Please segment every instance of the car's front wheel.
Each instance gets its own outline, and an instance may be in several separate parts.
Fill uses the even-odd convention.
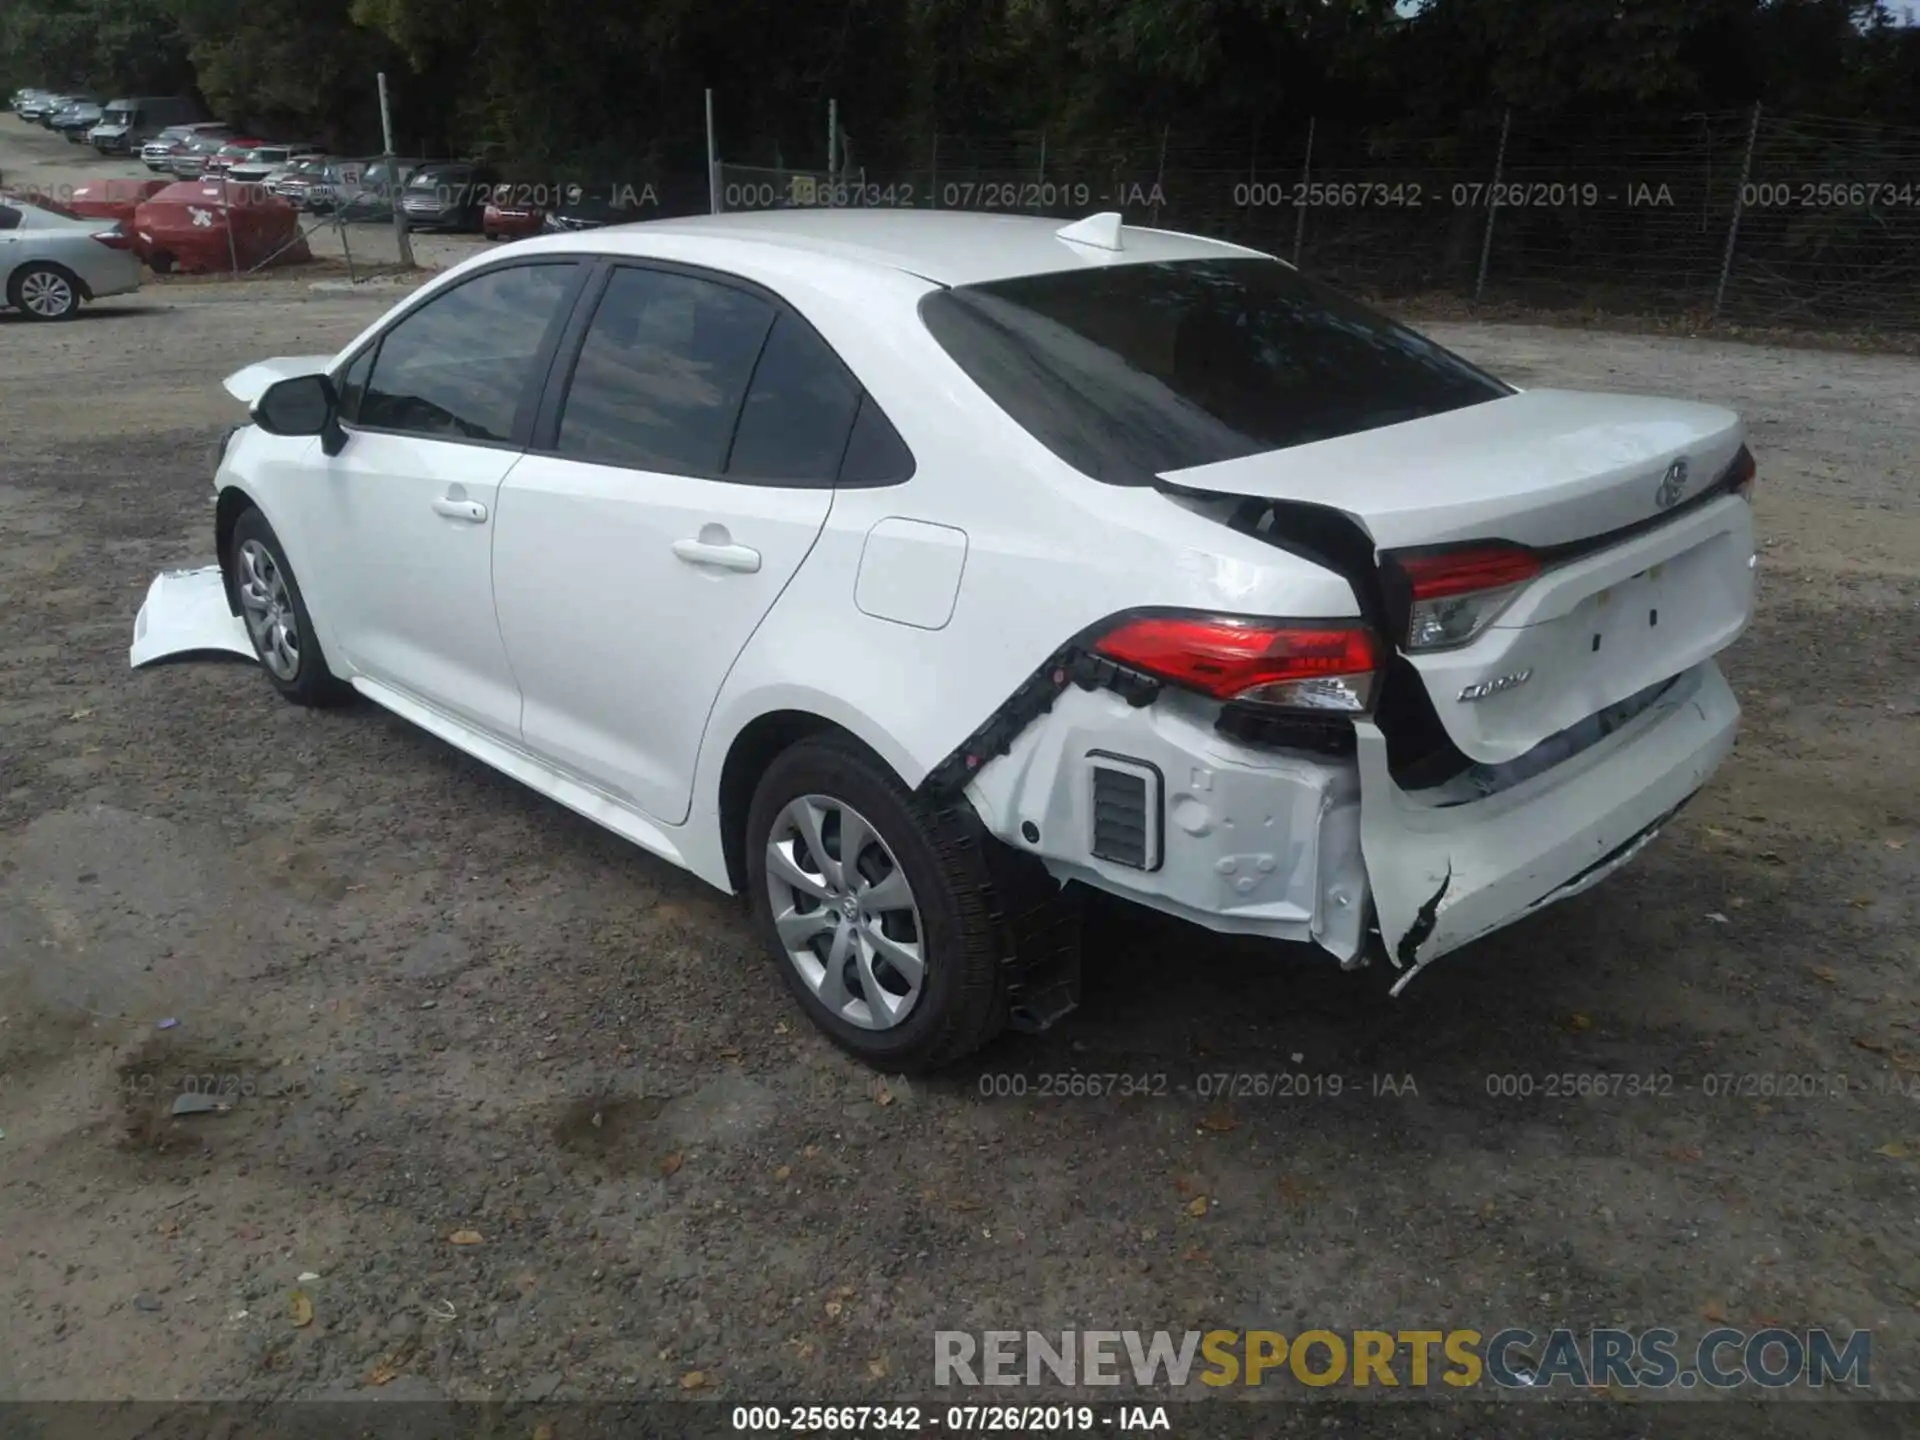
[[[922,1071],[942,1066],[981,1047],[1006,1024],[1006,998],[982,832],[963,810],[930,804],[907,789],[880,760],[848,736],[802,740],[775,759],[757,788],[748,816],[745,851],[752,911],[788,985],[815,1024],[845,1050],[885,1070]]]
[[[78,311],[81,301],[79,284],[69,272],[54,264],[34,263],[19,267],[8,284],[8,302],[31,321],[57,321],[69,319]]]
[[[250,508],[237,519],[227,559],[234,592],[254,650],[271,684],[286,699],[302,706],[319,706],[339,703],[352,695],[352,690],[329,671],[314,633],[311,617],[297,582],[276,535],[259,510]]]

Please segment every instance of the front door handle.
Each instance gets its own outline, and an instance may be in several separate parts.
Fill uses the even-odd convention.
[[[437,514],[448,518],[462,520],[472,523],[484,523],[488,517],[487,507],[479,502],[442,496],[433,501],[433,508]]]
[[[672,549],[676,557],[687,563],[745,573],[757,573],[761,566],[761,554],[750,547],[729,543],[718,543],[694,539],[682,539],[673,542]]]

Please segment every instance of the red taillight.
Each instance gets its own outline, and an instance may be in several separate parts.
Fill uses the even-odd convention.
[[[1201,615],[1144,617],[1126,621],[1098,641],[1094,649],[1107,658],[1216,698],[1326,711],[1364,712],[1370,702],[1379,655],[1372,633],[1362,626],[1337,623],[1300,625]]]
[[[1495,545],[1468,547],[1426,555],[1402,557],[1398,563],[1410,582],[1412,597],[1416,601],[1438,599],[1522,583],[1540,574],[1541,564],[1532,553],[1517,546]]]
[[[132,247],[132,238],[117,228],[95,233],[90,237],[97,242],[117,250],[126,250]]]

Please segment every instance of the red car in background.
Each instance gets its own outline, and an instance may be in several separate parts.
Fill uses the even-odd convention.
[[[542,207],[523,201],[521,196],[511,193],[517,188],[509,185],[500,185],[494,198],[490,199],[482,214],[481,232],[488,241],[517,239],[540,233],[543,229],[544,211]]]
[[[268,143],[263,139],[248,137],[237,137],[206,157],[201,172],[202,178],[213,178],[222,174],[236,162],[244,159],[254,150]]]

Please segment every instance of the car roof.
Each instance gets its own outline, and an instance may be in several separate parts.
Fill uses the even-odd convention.
[[[1021,276],[1126,263],[1264,256],[1262,252],[1199,237],[1131,225],[1123,227],[1119,252],[1061,239],[1059,232],[1070,222],[1055,218],[957,211],[820,208],[701,216],[646,222],[596,231],[593,245],[612,253],[651,254],[653,238],[685,237],[740,245],[744,262],[762,246],[857,265],[905,272],[944,286],[975,284]]]

